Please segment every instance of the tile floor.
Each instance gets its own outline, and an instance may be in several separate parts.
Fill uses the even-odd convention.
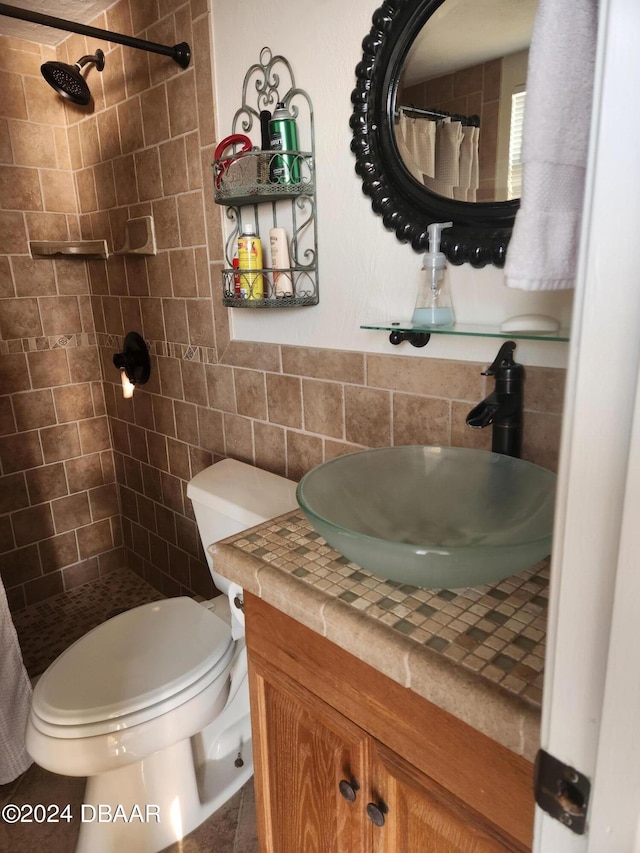
[[[13,619],[20,644],[26,669],[31,678],[40,675],[57,656],[80,637],[118,611],[163,598],[162,594],[136,574],[126,569],[121,569],[97,580],[39,602],[13,614]]]
[[[31,678],[38,676],[69,645],[89,630],[121,610],[164,597],[136,574],[123,569],[97,581],[52,598],[14,614],[14,621],[22,649],[25,666]],[[258,853],[252,780],[212,817],[183,840],[166,849],[168,853]],[[10,802],[18,805],[53,804],[63,807],[69,802],[71,815],[79,816],[84,788],[84,779],[60,776],[34,765],[14,782],[0,787],[0,807]],[[70,822],[0,824],[0,851],[8,853],[73,853],[80,825],[78,817]]]
[[[7,803],[19,805],[56,804],[61,810],[69,803],[69,813],[74,816],[70,822],[46,823],[18,823],[9,825],[0,821],[0,852],[9,853],[74,853],[80,825],[79,817],[84,787],[84,779],[55,775],[34,765],[12,784],[0,786],[0,808]],[[166,848],[165,853],[259,853],[256,830],[253,785],[250,781],[227,804],[184,839]]]

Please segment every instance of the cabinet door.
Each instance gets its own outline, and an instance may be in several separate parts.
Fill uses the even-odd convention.
[[[254,658],[250,666],[253,742],[258,827],[264,853],[369,853],[371,828],[365,816],[363,794],[359,787],[366,771],[367,741],[365,733],[315,696]],[[355,798],[350,802],[351,790]]]
[[[467,853],[513,853],[525,850],[516,842],[510,841],[495,828],[437,784],[379,743],[372,741],[371,802],[379,811],[372,810],[371,818],[379,820],[380,812],[385,820],[381,827],[372,823],[373,853]]]

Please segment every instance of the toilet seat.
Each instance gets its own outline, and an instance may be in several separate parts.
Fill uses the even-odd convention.
[[[230,666],[235,647],[228,625],[214,613],[186,596],[146,604],[120,614],[103,623],[72,645],[46,671],[34,688],[31,720],[35,727],[44,734],[59,738],[87,737],[121,730],[165,714],[202,692]]]

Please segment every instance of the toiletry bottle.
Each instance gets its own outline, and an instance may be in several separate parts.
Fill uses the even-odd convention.
[[[415,307],[412,318],[412,323],[417,326],[449,326],[454,324],[455,320],[447,275],[446,256],[440,250],[441,231],[445,228],[452,227],[453,222],[446,223],[433,223],[428,226],[429,242],[429,250],[424,256],[422,268],[426,274],[421,281]]]
[[[264,278],[262,272],[245,272],[255,270],[262,271],[262,248],[261,241],[256,235],[253,226],[246,225],[238,241],[238,265],[240,284],[241,298],[251,299],[263,299],[265,295]]]
[[[270,145],[272,150],[286,152],[297,152],[298,144],[296,123],[283,102],[278,102],[269,124]],[[297,153],[285,153],[272,156],[271,165],[271,181],[280,184],[292,184],[300,182],[300,168]]]
[[[290,261],[286,230],[281,227],[271,227],[270,235],[271,265],[273,269],[274,294],[276,298],[292,298],[294,295],[293,283],[290,271]]]
[[[242,298],[246,298],[246,294],[243,295],[241,291],[241,285],[239,271],[239,260],[236,253],[232,261],[233,275],[234,293],[234,297],[238,299]]]
[[[271,156],[268,152],[270,151],[271,147],[269,131],[269,126],[271,118],[271,112],[268,110],[262,110],[259,115],[261,132],[261,149],[263,153],[258,156],[258,183],[265,184],[269,183],[270,179],[270,162]]]

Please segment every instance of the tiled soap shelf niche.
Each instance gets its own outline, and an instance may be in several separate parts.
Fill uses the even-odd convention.
[[[29,246],[32,258],[44,258],[77,257],[83,259],[109,259],[109,252],[106,240],[96,240],[62,241],[30,241]],[[124,244],[119,248],[114,250],[113,255],[129,255],[133,254],[148,255],[157,255],[157,249],[153,216],[144,216],[126,220],[124,230]]]
[[[233,147],[213,162],[215,203],[226,206],[226,214],[232,225],[225,247],[226,268],[222,271],[223,303],[227,307],[251,309],[300,307],[318,304],[318,282],[314,127],[312,102],[306,92],[296,87],[293,72],[288,61],[281,55],[273,56],[269,47],[263,47],[258,62],[252,65],[245,74],[242,92],[242,104],[234,116],[231,134],[260,135],[260,111],[273,111],[276,103],[282,101],[296,121],[299,133],[310,140],[309,151],[265,151],[255,148],[250,151],[238,151]],[[245,225],[253,225],[257,236],[262,240],[263,256],[268,255],[270,227],[284,227],[288,236],[291,267],[274,270],[270,268],[252,269],[250,273],[233,268],[233,260],[239,237]],[[270,165],[274,159],[286,155],[300,179],[293,183],[270,181]],[[293,285],[293,295],[277,296],[274,286],[274,273],[289,276]],[[240,298],[235,287],[242,279],[250,292],[254,281],[258,287],[262,281],[263,298]],[[255,100],[255,107],[249,103],[249,95]]]

